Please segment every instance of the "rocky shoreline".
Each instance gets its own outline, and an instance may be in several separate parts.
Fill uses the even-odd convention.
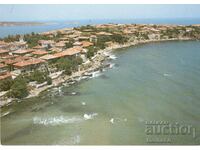
[[[157,42],[172,41],[179,41],[194,40],[196,39],[188,38],[172,38],[174,39],[170,39],[150,40],[143,40],[131,42],[122,45],[118,44],[115,44],[102,50],[98,51],[98,53],[90,60],[91,61],[81,65],[81,67],[82,69],[76,72],[73,72],[71,76],[62,75],[62,74],[56,78],[52,80],[52,84],[50,85],[45,85],[41,87],[37,88],[34,89],[30,91],[29,95],[25,98],[23,99],[27,99],[33,97],[39,96],[40,93],[54,87],[57,87],[63,84],[70,86],[71,85],[75,83],[81,81],[79,80],[85,79],[89,77],[92,77],[93,73],[93,72],[98,71],[105,67],[109,67],[104,65],[103,66],[103,62],[108,59],[111,59],[113,49],[114,50],[142,44]],[[13,98],[8,98],[10,99],[1,100],[0,107],[2,107],[7,106],[13,104],[11,103],[17,100]]]

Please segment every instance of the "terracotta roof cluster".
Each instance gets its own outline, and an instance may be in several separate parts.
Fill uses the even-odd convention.
[[[82,42],[82,47],[88,47],[94,45],[93,43],[86,41],[82,41],[81,44]]]
[[[54,45],[57,47],[64,47],[66,42],[67,41],[61,41],[57,43]]]
[[[14,59],[8,59],[4,60],[4,63],[9,65],[22,61],[30,59],[30,57],[22,56],[16,56],[18,57],[14,57]]]
[[[69,48],[64,51],[54,54],[55,57],[57,58],[66,56],[70,56],[80,53],[82,49],[81,47],[71,47],[73,48]]]
[[[43,55],[48,54],[48,52],[44,50],[35,50],[37,51],[33,51],[32,54],[37,55]]]
[[[56,57],[55,56],[51,54],[46,54],[48,55],[45,55],[41,57],[40,58],[40,59],[47,60],[55,59]]]
[[[12,66],[14,66],[18,68],[22,68],[27,66],[39,64],[43,63],[46,61],[39,59],[34,59],[36,58],[32,59],[34,58],[27,60],[16,63]]]
[[[9,53],[9,50],[0,49],[0,54]]]
[[[25,54],[30,53],[35,50],[31,49],[24,49],[22,50],[17,50],[12,53],[17,54]]]
[[[39,40],[38,43],[43,44],[53,44],[56,43],[52,40]]]
[[[13,76],[9,73],[11,72],[7,72],[1,75],[0,76],[0,80],[5,80],[3,79],[11,78]]]

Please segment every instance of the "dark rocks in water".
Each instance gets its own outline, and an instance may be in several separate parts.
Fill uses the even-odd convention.
[[[105,68],[110,67],[110,66],[109,62],[108,64],[104,64],[103,68],[104,67]]]
[[[109,79],[109,77],[103,74],[103,75],[100,76],[100,78],[105,79]]]

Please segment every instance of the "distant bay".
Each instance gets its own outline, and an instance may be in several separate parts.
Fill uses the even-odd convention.
[[[89,25],[96,24],[111,23],[115,23],[132,24],[130,23],[137,24],[176,24],[183,25],[200,24],[200,18],[198,19],[191,18],[187,19],[183,18],[179,18],[177,19],[131,19],[125,20],[121,19],[117,20],[111,20],[107,19],[103,20],[81,20],[61,21],[40,21],[38,22],[42,24],[34,25],[30,25],[24,24],[26,25],[6,26],[0,26],[0,38],[7,37],[5,36],[12,35],[21,34],[25,34],[33,32],[39,33],[58,29],[75,27],[83,25],[86,25],[91,24]]]

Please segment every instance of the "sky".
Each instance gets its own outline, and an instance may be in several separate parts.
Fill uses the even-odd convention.
[[[61,5],[46,5],[48,4],[40,5],[42,4],[36,5],[21,5],[0,5],[0,21],[43,21],[66,20],[72,20],[105,19],[134,19],[157,18],[200,18],[200,5],[158,5],[160,4],[154,5],[139,5],[135,4],[121,5],[108,4],[102,5],[104,4],[98,5],[97,4],[91,5],[82,4],[76,5],[63,4]]]

